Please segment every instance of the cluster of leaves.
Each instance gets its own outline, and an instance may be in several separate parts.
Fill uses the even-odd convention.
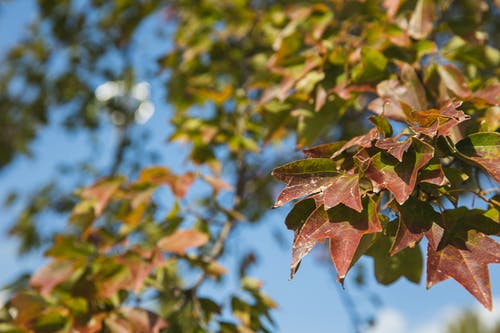
[[[481,175],[500,183],[500,135],[497,131],[500,84],[494,76],[489,82],[477,73],[489,60],[466,64],[474,68],[473,82],[469,82],[460,68],[464,55],[457,56],[468,44],[459,37],[447,38],[447,44],[442,48],[433,40],[443,27],[436,24],[437,6],[431,1],[419,1],[408,17],[401,1],[385,1],[388,28],[378,31],[371,28],[369,34],[383,33],[386,38],[369,39],[368,34],[362,47],[341,55],[348,59],[340,62],[346,66],[354,59],[361,60],[332,87],[335,100],[354,91],[364,91],[376,93],[365,106],[377,115],[369,118],[374,127],[365,134],[343,141],[324,144],[305,149],[306,158],[275,169],[272,174],[286,185],[276,200],[275,208],[295,199],[304,198],[296,203],[286,219],[287,227],[295,232],[291,267],[292,277],[304,256],[320,241],[328,240],[332,260],[342,282],[349,268],[364,254],[374,257],[376,279],[387,285],[402,276],[419,283],[423,263],[419,242],[425,237],[427,241],[427,288],[450,277],[458,281],[488,309],[492,307],[487,263],[500,263],[500,245],[487,235],[500,235],[498,187],[488,191],[481,188]],[[301,74],[301,80],[311,75],[317,79],[309,88],[315,91],[315,112],[319,112],[328,95],[323,78],[332,69],[324,68],[319,74],[315,64]],[[469,209],[459,206],[458,200],[468,192],[486,202],[486,209]],[[483,51],[495,54],[491,62],[499,61],[499,51],[474,37],[467,36],[482,45]],[[283,100],[292,88],[286,75],[277,96]],[[446,19],[446,11],[459,9],[443,6],[439,10],[442,20]],[[398,122],[399,133],[394,134],[390,120]],[[299,84],[295,82],[294,94],[300,94]],[[332,51],[326,60],[335,63],[332,58],[336,53]],[[338,48],[339,41],[333,40],[331,45]],[[371,40],[378,45],[368,49]],[[399,216],[395,219],[389,218],[395,213]],[[343,34],[335,33],[337,39]]]
[[[62,120],[66,129],[95,130],[109,116],[121,115],[126,123],[113,123],[121,134],[110,172],[98,170],[95,174],[133,173],[144,166],[143,145],[136,134],[132,110],[117,103],[97,104],[94,89],[99,82],[120,80],[131,87],[144,76],[145,68],[137,68],[133,61],[136,32],[151,15],[164,18],[173,47],[159,56],[147,79],[165,84],[167,101],[173,108],[171,141],[185,142],[189,150],[188,165],[196,166],[213,191],[184,206],[176,206],[166,218],[156,216],[159,206],[152,199],[157,186],[167,184],[177,198],[182,198],[195,177],[191,172],[178,177],[164,168],[143,169],[137,181],[129,184],[119,177],[107,178],[80,192],[80,201],[65,203],[62,212],[72,209],[67,233],[57,234],[47,253],[52,261],[31,277],[29,285],[18,288],[1,312],[2,327],[30,331],[77,330],[85,331],[158,331],[164,328],[176,332],[212,331],[233,332],[266,331],[272,301],[260,291],[261,283],[247,277],[244,259],[239,276],[244,294],[235,294],[225,306],[199,294],[198,287],[211,275],[219,280],[224,271],[216,261],[223,255],[226,241],[239,220],[260,221],[271,204],[272,187],[267,170],[283,162],[273,143],[288,143],[293,136],[298,148],[334,141],[303,150],[307,158],[275,169],[273,175],[286,184],[274,206],[298,199],[285,221],[294,234],[292,276],[302,260],[317,242],[328,239],[331,253],[340,281],[363,254],[374,257],[376,278],[385,285],[403,276],[414,282],[419,282],[424,262],[418,243],[427,239],[427,286],[451,277],[462,283],[485,307],[492,307],[487,264],[499,261],[500,246],[489,236],[499,234],[498,187],[484,185],[499,180],[499,117],[500,14],[498,2],[459,0],[336,0],[324,1],[276,0],[227,0],[117,1],[38,1],[39,18],[29,38],[10,50],[1,76],[0,167],[8,164],[17,153],[26,152],[41,126],[51,121],[53,109],[68,108]],[[54,192],[48,187],[35,196],[12,230],[28,249],[38,242],[33,216],[53,205]],[[185,266],[198,269],[200,276],[193,285],[185,286]],[[471,195],[486,204],[476,208],[464,207]],[[217,193],[230,189],[234,192],[230,206]],[[126,167],[124,157],[134,146],[133,167]],[[229,308],[236,320],[226,321],[220,312]],[[198,221],[191,229],[178,229],[192,220]],[[166,79],[160,78],[158,69],[169,72]],[[116,68],[109,63],[109,57],[117,57]],[[221,178],[233,181],[229,187]],[[368,111],[377,114],[366,119]]]
[[[234,332],[239,326],[221,316],[223,306],[210,299],[199,296],[196,289],[207,278],[220,280],[227,270],[216,261],[219,253],[209,253],[210,244],[218,241],[211,238],[207,224],[200,221],[189,229],[181,228],[186,217],[181,214],[177,203],[167,216],[160,221],[155,220],[153,195],[159,186],[167,185],[178,199],[183,198],[195,178],[193,172],[178,176],[163,167],[152,167],[143,170],[136,182],[126,183],[123,177],[106,178],[78,192],[80,200],[72,211],[69,222],[73,232],[57,235],[46,254],[51,260],[29,278],[29,286],[16,291],[2,310],[0,320],[0,330],[12,332],[74,332],[158,332],[167,327],[174,331],[197,331],[218,323],[221,332]],[[245,327],[266,331],[259,317],[265,315],[270,319],[268,310],[276,305],[261,290],[261,282],[244,276],[241,287],[248,292],[246,298],[236,295],[232,297],[231,308],[235,317],[241,321],[241,330]],[[179,272],[183,261],[200,272],[199,281],[194,286],[184,287]]]

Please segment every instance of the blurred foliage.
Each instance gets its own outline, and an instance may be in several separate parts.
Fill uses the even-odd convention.
[[[270,180],[270,169],[296,157],[278,147],[285,144],[300,148],[320,144],[303,150],[307,158],[275,169],[274,175],[286,184],[275,205],[308,196],[294,206],[285,223],[295,234],[292,274],[315,243],[328,238],[332,257],[341,281],[363,253],[375,258],[375,278],[386,285],[403,276],[418,283],[424,264],[418,243],[425,236],[429,241],[428,286],[453,276],[487,307],[492,307],[487,264],[500,261],[499,244],[486,235],[499,235],[498,190],[499,171],[500,13],[498,1],[371,0],[289,1],[284,0],[58,1],[38,0],[38,15],[25,38],[7,52],[0,73],[0,167],[6,167],[20,154],[30,154],[30,146],[44,128],[57,120],[66,130],[98,133],[111,124],[117,132],[117,146],[110,165],[103,171],[89,163],[66,166],[79,189],[71,195],[61,188],[62,177],[23,200],[26,204],[9,232],[20,239],[22,252],[46,243],[49,263],[29,277],[29,284],[12,285],[10,298],[0,313],[0,332],[51,332],[56,331],[119,332],[266,332],[276,330],[269,310],[277,306],[261,289],[263,283],[247,276],[248,260],[242,259],[240,268],[230,273],[218,263],[235,228],[261,220],[272,205],[275,183]],[[152,164],[139,131],[141,102],[136,89],[144,81],[161,81],[161,93],[172,108],[169,144],[183,143],[188,151],[185,171],[178,173]],[[137,64],[134,58],[140,28],[153,17],[162,21],[165,29],[153,32],[167,50],[156,56],[154,64]],[[199,287],[209,279],[223,283],[225,275],[235,273],[242,285],[223,304],[199,294]],[[68,218],[66,229],[42,233],[36,221],[48,210]],[[189,200],[183,199],[194,182],[205,183],[209,189]],[[474,209],[457,204],[472,194],[485,204]],[[169,187],[172,199],[168,203],[158,200],[157,187]],[[107,97],[98,92],[106,84],[116,91]],[[466,273],[456,268],[471,262],[475,269]],[[87,187],[89,172],[95,182]],[[17,201],[13,194],[5,204]]]

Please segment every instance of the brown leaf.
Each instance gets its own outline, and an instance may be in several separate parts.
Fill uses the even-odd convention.
[[[500,134],[495,132],[479,132],[470,135],[466,138],[457,143],[456,147],[462,158],[480,166],[494,179],[500,184]]]
[[[330,185],[324,191],[324,204],[326,210],[336,206],[341,203],[359,212],[363,210],[359,188],[359,175],[349,175],[341,175],[337,177],[334,177]]]
[[[55,286],[68,279],[73,274],[74,270],[74,262],[70,260],[65,260],[55,259],[48,264],[37,271],[30,279],[30,285],[34,288],[39,289],[41,296],[48,297]]]
[[[184,255],[187,249],[192,248],[199,247],[205,244],[209,239],[208,235],[202,232],[195,230],[178,230],[170,235],[163,238],[158,241],[158,245],[162,250],[182,255]]]
[[[168,185],[171,189],[175,196],[179,198],[183,198],[185,196],[188,189],[196,177],[196,175],[192,172],[188,172],[180,176],[177,175],[171,172],[168,168],[159,166],[154,167],[146,168],[141,173],[138,180],[139,183],[149,183],[155,185]]]
[[[487,265],[491,263],[500,263],[500,245],[494,240],[481,233],[474,231],[468,231],[466,240],[454,240],[445,245],[442,249],[436,250],[429,241],[428,249],[427,270],[428,274],[427,279],[427,288],[431,287],[435,284],[450,277],[454,279],[470,292],[481,304],[491,311],[492,305],[489,274]]]

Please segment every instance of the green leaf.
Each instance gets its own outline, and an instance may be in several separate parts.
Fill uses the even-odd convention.
[[[297,202],[288,214],[285,220],[285,224],[289,230],[293,230],[298,232],[309,216],[313,212],[316,207],[314,199],[305,199]]]
[[[292,176],[319,175],[326,174],[331,176],[337,173],[337,166],[335,162],[328,158],[311,158],[292,162],[277,168],[273,170],[271,174],[276,178],[284,182],[288,182]]]
[[[461,157],[480,166],[492,177],[500,184],[500,133],[492,132],[478,132],[470,135],[456,144],[456,147],[459,152]]]
[[[410,281],[417,284],[420,282],[423,268],[423,257],[419,246],[412,248],[407,248],[392,256],[388,253],[392,242],[391,237],[381,234],[378,234],[374,244],[370,248],[367,254],[373,257],[374,261],[374,270],[377,281],[382,284],[387,285],[392,283],[404,276]]]
[[[387,58],[380,52],[374,49],[370,48],[363,48],[361,51],[361,58],[362,64],[359,65],[353,68],[352,73],[352,79],[354,83],[363,82],[369,82],[379,80],[386,75],[386,69],[388,62]]]

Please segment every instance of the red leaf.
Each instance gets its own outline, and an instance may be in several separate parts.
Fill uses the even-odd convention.
[[[372,182],[375,190],[387,189],[392,193],[399,204],[404,203],[409,197],[413,191],[416,183],[418,172],[430,161],[434,154],[434,150],[432,146],[414,137],[411,149],[406,152],[403,157],[403,162],[398,162],[397,160],[382,153],[378,153],[371,158],[367,170],[366,168],[365,174]]]
[[[350,148],[354,146],[359,146],[367,148],[372,146],[372,141],[377,139],[379,138],[379,134],[377,129],[376,128],[372,128],[369,132],[363,135],[357,136],[353,138],[347,142],[338,150],[333,154],[331,158],[335,158],[341,154],[341,153]]]
[[[281,191],[274,205],[274,209],[275,208],[279,207],[290,201],[307,195],[316,193],[322,191],[327,188],[335,181],[335,177],[307,176],[298,176],[292,178],[288,183],[285,188]]]
[[[306,221],[296,236],[294,242],[292,249],[291,278],[293,276],[300,262],[304,256],[308,254],[317,243],[326,239],[330,239],[330,250],[331,256],[337,270],[339,279],[343,279],[349,269],[354,255],[361,239],[363,235],[370,233],[381,231],[381,226],[377,215],[376,204],[372,199],[368,199],[367,207],[361,214],[351,209],[341,205],[335,207],[326,212],[323,206],[316,208]]]
[[[481,304],[491,311],[492,305],[489,275],[487,264],[492,263],[500,263],[500,245],[494,240],[481,233],[474,231],[469,231],[465,240],[456,240],[447,244],[441,250],[435,250],[429,241],[428,251],[427,270],[428,274],[427,279],[427,288],[431,287],[435,284],[450,277],[454,279],[470,292]]]
[[[403,155],[412,144],[412,139],[408,138],[402,141],[398,141],[394,138],[390,137],[392,138],[387,138],[376,142],[375,146],[386,151],[386,152],[402,162]]]
[[[333,178],[329,186],[325,189],[324,194],[324,201],[325,209],[329,209],[336,206],[341,203],[359,212],[363,210],[359,188],[359,177],[356,173],[356,175],[343,175]]]
[[[31,277],[30,281],[30,285],[35,288],[39,289],[41,295],[47,298],[55,286],[68,279],[73,274],[74,270],[74,262],[70,260],[61,260],[55,259],[45,266],[40,269]]]
[[[372,199],[368,199],[368,204],[365,210],[361,213],[357,213],[347,208],[340,206],[329,211],[330,224],[332,224],[332,235],[329,242],[330,248],[330,254],[336,268],[338,275],[338,279],[342,281],[350,268],[355,254],[363,235],[383,231],[378,218],[376,203]]]
[[[206,243],[210,239],[205,233],[195,230],[178,230],[172,234],[163,238],[158,241],[158,245],[162,250],[182,255],[185,254],[186,250],[190,248],[200,247]]]

